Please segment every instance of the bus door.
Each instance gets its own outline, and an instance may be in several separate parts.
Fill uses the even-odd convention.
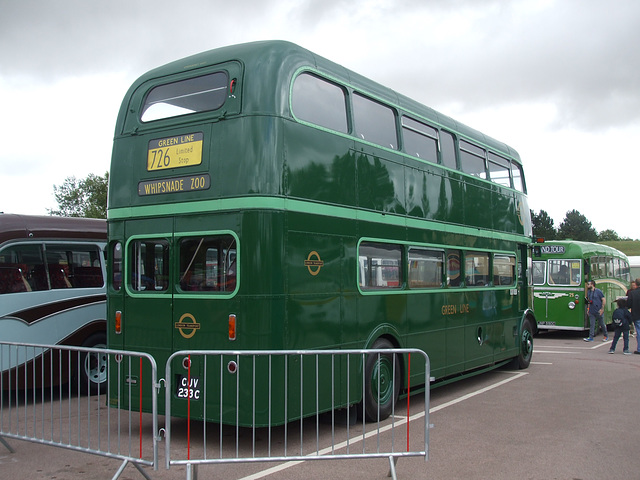
[[[171,336],[173,351],[186,350],[230,350],[240,348],[235,341],[235,326],[236,316],[241,317],[238,307],[238,300],[235,296],[238,286],[237,276],[238,244],[237,235],[230,230],[196,230],[205,223],[201,218],[177,218],[172,260],[176,278],[169,332]],[[202,408],[205,395],[205,373],[207,381],[208,402],[217,401],[220,382],[218,372],[223,371],[229,383],[229,394],[236,395],[232,374],[227,373],[227,364],[236,359],[229,357],[222,362],[219,358],[212,357],[205,368],[203,357],[178,358],[172,368],[174,376],[172,383],[177,410],[186,406],[186,402],[179,401],[190,397],[194,402],[191,406],[192,414],[198,415]],[[215,223],[219,225],[225,222],[218,216]],[[235,396],[229,403],[234,403]]]

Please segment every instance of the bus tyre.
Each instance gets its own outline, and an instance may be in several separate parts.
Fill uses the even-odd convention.
[[[398,358],[394,359],[395,354],[372,353],[367,356],[365,366],[365,386],[363,403],[364,409],[364,416],[367,421],[374,422],[385,419],[391,415],[394,406],[398,398],[400,389],[400,363]],[[392,344],[387,339],[379,338],[374,343],[371,348],[376,349],[394,348]]]
[[[526,318],[523,322],[520,333],[519,342],[519,355],[513,359],[513,368],[523,369],[527,368],[530,364],[533,352],[533,330],[530,318]]]
[[[80,384],[81,391],[93,395],[100,393],[102,394],[106,392],[107,384],[107,363],[108,361],[106,353],[88,352],[81,352],[80,359],[78,380]],[[101,349],[107,348],[106,332],[99,332],[93,334],[83,342],[82,347]]]

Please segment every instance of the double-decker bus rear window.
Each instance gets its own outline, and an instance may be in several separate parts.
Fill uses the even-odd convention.
[[[142,292],[152,292],[165,291],[168,289],[169,267],[169,256],[168,242],[161,240],[140,240],[132,243],[130,286],[133,291]]]
[[[112,259],[112,277],[111,279],[114,290],[119,291],[122,285],[122,266],[123,262],[122,253],[122,242],[116,242],[112,247],[111,251]]]
[[[227,97],[228,75],[223,71],[158,86],[152,89],[145,100],[140,119],[145,122],[199,112],[216,110],[223,105]]]
[[[236,286],[237,270],[236,262],[237,258],[236,242],[234,237],[229,235],[187,238],[180,240],[180,290],[191,292],[233,292]]]

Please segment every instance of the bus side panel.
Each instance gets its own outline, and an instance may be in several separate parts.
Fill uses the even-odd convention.
[[[385,153],[382,149],[369,146],[363,146],[356,154],[358,191],[358,206],[365,209],[388,213],[405,214],[405,191],[404,166],[399,162],[390,160],[384,157]]]
[[[353,151],[353,140],[329,134],[319,134],[318,130],[305,125],[289,122],[284,127],[285,134],[287,187],[286,194],[291,198],[298,198],[330,204],[351,207],[357,205],[356,174],[355,157]],[[317,210],[322,210],[319,204]]]
[[[409,348],[420,348],[429,355],[431,371],[430,375],[436,377],[443,377],[446,373],[447,343],[446,317],[442,315],[442,292],[426,292],[407,295],[407,324],[406,329],[407,333],[405,346]],[[411,369],[412,385],[424,383],[424,365],[412,365]]]

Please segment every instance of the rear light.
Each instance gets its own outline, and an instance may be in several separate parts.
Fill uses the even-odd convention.
[[[116,311],[115,316],[115,332],[116,334],[120,334],[122,333],[121,329],[121,325],[122,315],[121,311]]]
[[[230,314],[229,317],[228,332],[229,340],[234,341],[236,338],[236,315],[234,314]]]

